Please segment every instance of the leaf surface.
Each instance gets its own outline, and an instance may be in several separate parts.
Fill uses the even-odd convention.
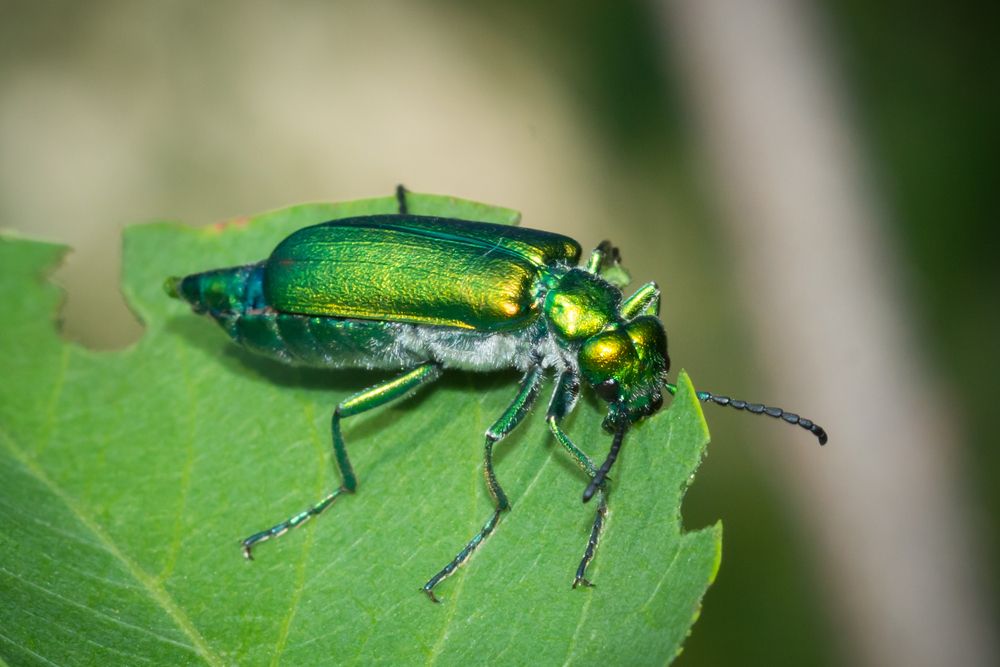
[[[589,575],[596,588],[572,590],[570,586],[596,509],[579,501],[587,480],[547,434],[541,406],[497,450],[497,473],[514,507],[468,564],[436,589],[444,602],[434,606],[419,587],[452,557],[482,525],[493,508],[482,477],[482,434],[512,398],[518,378],[510,374],[453,373],[412,400],[346,420],[343,429],[361,487],[308,525],[257,549],[252,564],[241,559],[238,540],[308,506],[340,482],[330,460],[329,418],[337,401],[386,375],[354,370],[333,372],[285,367],[239,350],[213,323],[164,295],[165,277],[258,260],[295,228],[333,218],[395,210],[393,197],[346,203],[304,205],[201,229],[163,223],[129,228],[125,234],[123,291],[147,329],[140,341],[124,351],[95,353],[60,339],[54,322],[62,295],[45,279],[67,250],[61,246],[7,238],[0,240],[0,564],[0,658],[12,664],[530,664],[667,663],[677,654],[719,565],[721,526],[681,533],[680,502],[708,442],[707,428],[687,376],[669,409],[631,431],[615,472],[608,524]],[[411,212],[516,224],[516,212],[443,197],[410,195]],[[596,459],[603,459],[611,440],[600,428],[599,405],[587,394],[567,424],[570,436]]]

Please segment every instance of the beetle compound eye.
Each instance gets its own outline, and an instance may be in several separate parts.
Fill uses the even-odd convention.
[[[613,402],[619,399],[619,384],[615,379],[611,378],[594,386],[595,391],[599,397],[608,402]]]

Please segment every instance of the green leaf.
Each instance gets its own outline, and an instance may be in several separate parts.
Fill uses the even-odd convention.
[[[386,376],[362,371],[323,372],[281,366],[237,349],[214,324],[162,293],[164,277],[260,259],[291,230],[326,219],[395,209],[392,197],[337,205],[305,205],[202,229],[157,223],[125,232],[124,292],[147,328],[141,341],[123,352],[95,353],[61,340],[53,324],[62,296],[45,278],[67,249],[25,240],[0,239],[0,558],[0,657],[12,664],[482,664],[667,663],[677,654],[719,565],[721,527],[681,533],[680,501],[707,444],[708,431],[686,375],[670,408],[631,431],[615,474],[608,524],[589,574],[596,588],[571,590],[570,584],[587,540],[595,507],[579,501],[587,480],[547,434],[540,407],[520,430],[498,445],[497,471],[514,507],[471,561],[437,589],[443,604],[433,605],[418,589],[452,558],[489,516],[492,506],[482,478],[482,434],[505,407],[517,385],[513,374],[453,373],[415,399],[346,420],[344,431],[361,484],[357,496],[342,497],[324,516],[258,549],[251,564],[240,557],[239,539],[299,511],[340,483],[331,463],[329,419],[337,400]],[[447,198],[410,195],[412,211],[516,223],[517,213]],[[568,426],[571,438],[600,460],[611,440],[600,428],[601,414],[588,392]]]

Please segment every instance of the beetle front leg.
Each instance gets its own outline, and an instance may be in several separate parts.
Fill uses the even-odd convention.
[[[547,422],[554,437],[573,458],[583,471],[592,479],[597,475],[597,469],[590,457],[577,447],[560,427],[559,423],[574,407],[579,391],[579,380],[572,372],[564,372],[560,377],[550,403],[547,416]],[[595,554],[607,514],[606,485],[602,484],[598,489],[599,501],[588,542],[574,578],[573,588],[593,585],[586,577],[586,571]]]
[[[343,481],[341,486],[307,509],[272,527],[254,534],[241,541],[243,553],[248,560],[252,560],[252,549],[257,544],[282,535],[313,517],[323,513],[343,492],[353,493],[357,487],[357,479],[349,460],[339,423],[342,418],[358,414],[409,395],[420,387],[440,378],[441,370],[436,364],[426,363],[397,377],[377,384],[344,400],[335,407],[331,425],[334,456]]]
[[[579,585],[588,586],[594,585],[586,577],[586,571],[596,552],[597,547],[607,513],[607,503],[606,498],[607,492],[606,485],[602,484],[598,489],[598,505],[587,546],[577,570],[573,585],[574,589]],[[572,442],[559,425],[558,419],[554,416],[550,415],[547,419],[550,430],[558,441],[588,475],[592,479],[596,476],[597,470],[591,459]]]
[[[622,303],[621,310],[621,314],[624,319],[630,320],[642,314],[648,315],[659,316],[660,306],[660,290],[657,283],[651,281],[642,286]]]
[[[486,432],[484,454],[484,474],[487,486],[494,502],[495,511],[482,528],[466,545],[453,560],[427,581],[422,589],[434,603],[439,601],[433,591],[434,587],[457,570],[472,554],[479,545],[493,532],[500,520],[501,513],[510,509],[510,504],[495,475],[492,457],[493,446],[517,427],[526,415],[536,400],[543,377],[543,371],[538,365],[527,371],[522,379],[518,393],[503,414]]]

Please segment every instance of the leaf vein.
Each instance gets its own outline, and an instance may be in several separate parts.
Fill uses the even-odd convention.
[[[0,427],[0,432],[8,450],[34,478],[58,498],[83,526],[93,534],[101,546],[122,565],[142,586],[154,601],[177,625],[191,640],[197,652],[208,664],[222,666],[224,662],[211,649],[194,625],[157,579],[143,570],[122,551],[104,529],[80,508],[74,498],[47,476],[17,445],[9,433]]]
[[[461,594],[463,590],[466,577],[466,570],[462,567],[463,571],[456,573],[458,575],[454,590],[451,596],[449,612],[442,625],[442,631],[434,645],[427,664],[434,665],[442,653],[454,619]],[[476,467],[474,477],[476,481],[472,486],[472,492],[470,504],[473,526],[476,531],[476,512],[478,496],[477,489],[482,477],[481,469]],[[472,401],[476,411],[476,420],[479,424],[483,424],[483,413],[482,409],[485,396],[481,391],[477,401]],[[467,382],[472,385],[471,381]]]
[[[171,539],[164,565],[159,575],[161,581],[168,579],[173,572],[180,552],[184,533],[183,528],[183,518],[190,490],[195,454],[196,426],[195,411],[198,407],[198,403],[195,397],[196,392],[187,369],[182,346],[176,346],[178,361],[177,365],[181,370],[188,406],[185,412],[187,416],[186,443],[184,451],[184,459],[179,486],[178,508],[174,516]]]
[[[296,584],[293,590],[288,609],[280,628],[273,655],[271,665],[278,665],[287,644],[288,635],[305,587],[306,566],[313,539],[314,529],[307,529],[307,534],[302,541],[301,555],[296,570]],[[305,423],[312,425],[313,442],[316,449],[322,450],[322,445],[319,434],[315,426],[316,418],[313,403],[305,403],[304,408],[304,414]],[[321,464],[318,469],[320,472],[318,485],[320,489],[317,494],[322,493],[323,477],[322,472],[323,468],[321,455]]]
[[[192,645],[183,643],[154,631],[152,629],[136,625],[115,617],[104,612],[66,597],[58,592],[34,582],[4,568],[0,567],[0,572],[42,593],[55,598],[66,604],[86,611],[100,617],[104,618],[117,625],[146,634],[164,642],[170,643],[189,650],[195,650]]]
[[[0,640],[4,641],[17,649],[24,651],[47,664],[52,665],[55,667],[59,667],[58,663],[56,663],[32,650],[31,649],[16,642],[12,639],[1,633],[0,634]]]
[[[57,408],[60,401],[65,384],[69,363],[69,347],[63,345],[59,367],[51,393],[46,410],[46,420],[44,437],[39,438],[38,445],[34,452],[35,457],[39,456],[51,445],[53,434],[55,430],[54,426],[57,422]]]

